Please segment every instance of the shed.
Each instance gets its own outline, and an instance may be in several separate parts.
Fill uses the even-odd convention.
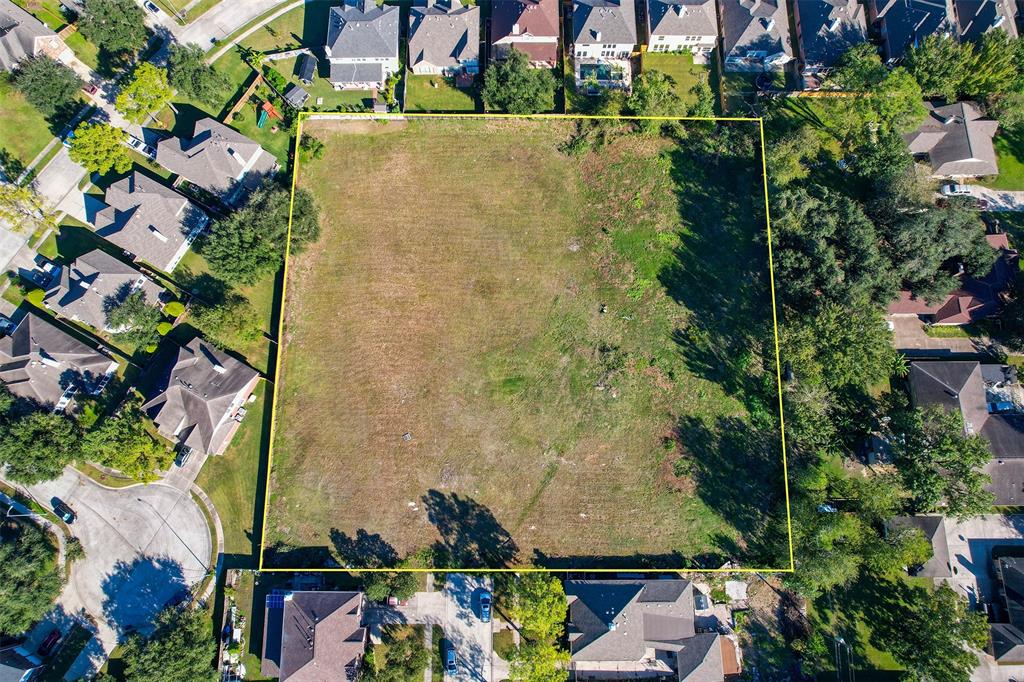
[[[299,59],[297,65],[297,74],[300,81],[307,85],[311,85],[315,77],[317,65],[317,60],[312,54],[304,53]]]
[[[310,96],[309,93],[302,88],[290,83],[284,94],[284,99],[287,104],[293,108],[297,109],[301,109]]]

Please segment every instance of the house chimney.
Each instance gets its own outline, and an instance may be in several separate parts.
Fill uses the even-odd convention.
[[[211,358],[211,363],[213,370],[219,374],[224,374],[226,371],[225,367],[218,361],[215,359]]]
[[[166,243],[169,239],[161,233],[159,229],[152,225],[149,225],[149,229],[152,235],[162,242]]]
[[[515,35],[520,35],[521,31],[520,25],[518,23],[514,23],[512,27],[512,34]]]
[[[682,4],[675,4],[673,7],[675,12],[677,16],[681,17],[685,14],[685,10]]]
[[[239,163],[240,165],[245,166],[246,162],[245,158],[234,149],[229,147],[228,150],[229,153],[235,161]]]
[[[602,37],[602,32],[598,30],[593,30],[592,33],[594,37],[595,40],[600,41]]]

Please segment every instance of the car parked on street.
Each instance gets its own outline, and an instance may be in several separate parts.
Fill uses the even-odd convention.
[[[40,644],[37,650],[37,654],[41,657],[45,658],[50,656],[56,649],[62,638],[62,634],[59,629],[54,628]]]

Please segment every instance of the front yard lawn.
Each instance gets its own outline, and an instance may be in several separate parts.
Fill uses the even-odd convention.
[[[471,112],[476,111],[476,100],[470,91],[459,89],[455,87],[453,78],[449,78],[438,75],[417,75],[407,72],[406,77],[405,111],[414,112]]]
[[[674,89],[685,105],[690,106],[696,102],[696,98],[691,90],[698,81],[701,76],[710,79],[711,74],[708,66],[695,64],[692,54],[688,52],[681,54],[643,52],[642,57],[642,67],[643,71],[654,70],[660,71],[672,77],[676,84]]]
[[[54,137],[47,119],[18,92],[7,75],[0,75],[0,164],[8,169],[8,175],[15,176],[37,156]]]

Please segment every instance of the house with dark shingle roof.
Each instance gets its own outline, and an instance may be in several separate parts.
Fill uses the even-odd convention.
[[[255,369],[217,349],[199,337],[184,346],[177,347],[170,361],[165,365],[154,394],[141,408],[154,421],[160,434],[180,447],[206,454],[223,454],[240,422],[239,411],[257,385],[259,374]]]
[[[997,601],[1002,610],[1000,614],[1002,622],[993,623],[990,627],[990,642],[989,651],[998,665],[1024,665],[1024,598],[1024,558],[1010,557],[994,558],[993,565],[998,590]]]
[[[995,505],[1018,505],[1024,503],[1024,414],[1003,409],[1001,396],[998,391],[1000,385],[1008,381],[1006,371],[998,365],[982,365],[976,361],[918,361],[911,364],[908,378],[912,402],[915,407],[937,406],[948,412],[957,411],[963,417],[965,434],[981,436],[987,441],[992,458],[983,470],[992,479],[989,489],[995,496]]]
[[[719,13],[722,30],[722,44],[725,70],[751,72],[781,70],[785,64],[794,58],[790,39],[788,10],[786,0],[720,0]]]
[[[910,575],[919,577],[938,578],[949,578],[953,576],[952,569],[953,563],[949,550],[944,516],[938,515],[911,516],[894,517],[886,525],[887,534],[907,529],[915,529],[921,532],[929,543],[932,549],[932,557],[921,566],[910,567]]]
[[[536,67],[554,68],[558,61],[558,45],[560,36],[559,21],[559,8],[557,0],[496,0],[492,3],[490,23],[490,43],[493,49],[492,54],[495,59],[504,60],[513,48],[527,55],[531,64]]]
[[[44,54],[56,59],[63,52],[68,49],[60,37],[28,12],[10,0],[0,0],[0,71],[12,71],[23,59]]]
[[[717,43],[718,31],[716,0],[646,0],[647,6],[648,52],[670,52],[687,51],[693,54],[695,62],[704,64]]]
[[[399,7],[390,5],[378,5],[372,0],[345,0],[344,5],[332,7],[328,14],[327,40],[324,50],[330,69],[328,78],[335,89],[382,89],[390,75],[399,70]]]
[[[953,6],[957,32],[961,41],[978,42],[983,35],[993,30],[1003,30],[1012,38],[1018,37],[1018,30],[1016,24],[1017,8],[1014,0],[953,0]]]
[[[479,73],[480,9],[475,5],[464,5],[458,0],[416,0],[410,9],[408,51],[409,66],[413,73],[419,75],[442,74],[448,76],[455,76],[462,73]]]
[[[867,23],[864,8],[858,0],[823,0],[814,2],[795,2],[793,6],[797,36],[798,57],[805,88],[819,88],[821,79],[838,61],[841,56],[852,46],[867,40]]]
[[[573,0],[572,9],[573,43],[572,55],[577,88],[583,88],[588,84],[595,84],[601,87],[626,89],[630,87],[632,75],[629,59],[637,44],[637,32],[634,0]]]
[[[92,216],[93,225],[97,233],[135,258],[165,272],[172,271],[210,220],[205,213],[183,195],[136,170],[130,175],[112,184],[106,191],[103,205]]]
[[[362,623],[363,607],[363,593],[332,591],[291,591],[272,593],[266,597],[261,672],[264,676],[277,678],[282,682],[311,682],[355,680],[358,676],[361,661],[365,652],[367,632]]]
[[[174,137],[160,140],[157,145],[156,163],[218,197],[228,205],[236,205],[267,178],[276,174],[279,167],[277,159],[254,141],[231,128],[211,118],[205,118],[195,122],[192,136],[188,139]]]
[[[869,22],[873,24],[883,40],[883,55],[886,60],[898,60],[904,56],[907,49],[918,44],[930,35],[957,35],[953,17],[952,0],[866,0]]]
[[[115,331],[107,325],[107,313],[112,306],[122,301],[135,292],[141,292],[149,305],[160,305],[167,294],[166,290],[138,270],[103,251],[97,249],[84,254],[71,263],[59,266],[54,278],[46,292],[43,301],[45,306],[59,316],[77,321],[99,330]]]
[[[998,174],[997,158],[992,141],[998,129],[998,121],[985,117],[977,105],[972,102],[960,102],[948,105],[937,105],[925,102],[928,114],[924,121],[912,132],[903,136],[915,156],[928,159],[935,178],[957,178]]]
[[[1014,281],[1019,270],[1019,253],[1010,248],[1006,234],[986,235],[986,239],[997,255],[989,272],[984,277],[974,277],[958,273],[959,286],[943,298],[930,302],[906,290],[900,291],[896,300],[889,305],[887,314],[898,317],[914,316],[929,324],[938,325],[959,325],[968,324],[998,314],[1002,308],[1007,292]]]
[[[62,412],[71,403],[75,395],[81,391],[94,395],[99,393],[119,366],[105,351],[90,347],[35,313],[27,313],[9,336],[0,337],[0,381],[15,395]]]
[[[571,670],[575,679],[613,679],[617,675],[627,677],[669,676],[688,681],[723,680],[725,666],[718,634],[699,634],[695,631],[693,586],[688,580],[671,579],[667,580],[566,580],[564,589],[569,603],[568,632]]]
[[[28,682],[33,679],[37,670],[41,668],[42,662],[37,656],[28,652],[21,647],[12,646],[0,648],[0,682]]]

